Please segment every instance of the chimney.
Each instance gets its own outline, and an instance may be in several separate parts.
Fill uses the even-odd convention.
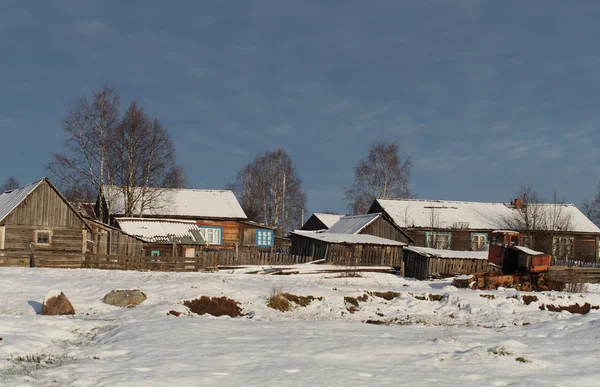
[[[522,200],[519,198],[515,198],[513,204],[516,209],[521,209],[522,207]]]

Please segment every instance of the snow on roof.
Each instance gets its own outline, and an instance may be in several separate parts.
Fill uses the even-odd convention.
[[[374,213],[374,214],[347,216],[341,217],[334,225],[330,226],[326,233],[350,234],[356,234],[372,223],[382,215],[381,213]]]
[[[4,220],[20,203],[42,183],[45,179],[40,179],[35,181],[20,188],[5,192],[0,195],[0,222]]]
[[[162,189],[151,189],[156,198],[151,204],[151,208],[144,208],[142,216],[180,217],[215,218],[248,219],[232,191],[228,190],[175,189]],[[122,215],[124,211],[124,196],[118,187],[107,187],[106,192],[110,192],[109,198],[110,213],[116,215]],[[140,212],[139,204],[136,213]]]
[[[383,210],[402,228],[434,228],[447,229],[456,228],[492,230],[505,228],[506,219],[514,219],[515,207],[510,204],[500,203],[491,203],[433,200],[405,199],[376,199]],[[600,229],[595,225],[573,204],[529,204],[529,206],[542,206],[561,210],[565,217],[569,217],[571,225],[568,231],[590,233],[600,233]]]
[[[427,257],[450,258],[477,259],[488,260],[488,251],[462,251],[446,250],[412,246],[407,246],[403,249],[415,252],[419,254]]]
[[[317,213],[316,213],[312,214],[317,218],[328,228],[332,227],[335,223],[339,221],[344,215],[340,214]]]
[[[396,241],[365,234],[339,234],[326,232],[304,231],[297,230],[292,232],[292,234],[301,235],[310,238],[330,243],[359,244],[394,246],[406,246],[406,243]]]
[[[121,229],[128,234],[133,235],[147,242],[169,244],[174,242],[180,244],[189,244],[202,245],[207,244],[200,233],[198,227],[194,221],[188,220],[159,219],[137,218],[116,218],[117,223]]]
[[[511,249],[517,250],[529,255],[541,255],[545,253],[537,251],[531,249],[524,246],[518,246],[514,245],[516,246],[511,246]]]

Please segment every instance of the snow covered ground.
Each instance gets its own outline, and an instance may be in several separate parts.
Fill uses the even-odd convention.
[[[408,386],[450,385],[465,386],[600,386],[600,370],[597,365],[600,348],[600,311],[594,309],[586,316],[540,310],[540,304],[569,305],[574,303],[600,305],[600,286],[590,284],[589,292],[581,295],[551,292],[535,294],[539,299],[526,306],[524,294],[513,290],[477,291],[453,288],[448,281],[416,281],[388,274],[366,273],[359,277],[340,277],[336,274],[305,274],[285,276],[246,274],[242,271],[223,271],[216,273],[155,273],[120,271],[0,268],[0,385],[81,386]],[[246,316],[241,318],[203,316],[184,314],[177,317],[168,314],[169,310],[187,311],[180,302],[202,296],[228,296],[240,302]],[[47,292],[53,288],[63,291],[76,309],[76,316],[42,316],[37,314]],[[298,295],[324,297],[285,314],[267,307],[267,300],[274,288]],[[149,298],[137,308],[119,308],[103,304],[100,300],[109,290],[140,288]],[[355,311],[343,298],[356,297],[368,294]],[[399,291],[399,296],[390,300],[379,297],[374,292]],[[367,319],[390,324],[385,325],[368,324]]]

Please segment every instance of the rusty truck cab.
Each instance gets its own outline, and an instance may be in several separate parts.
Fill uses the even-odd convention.
[[[515,231],[503,230],[497,230],[492,232],[489,248],[488,257],[488,261],[500,267],[503,267],[505,261],[507,249],[511,246],[523,246],[524,236],[520,233]]]

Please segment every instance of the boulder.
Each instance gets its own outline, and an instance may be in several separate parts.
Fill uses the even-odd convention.
[[[102,299],[103,303],[120,307],[131,307],[136,306],[142,303],[147,297],[145,293],[137,289],[131,290],[113,290],[105,295]]]
[[[42,315],[71,315],[75,314],[75,310],[70,302],[63,292],[55,290],[52,290],[47,293],[44,302],[42,306]]]

